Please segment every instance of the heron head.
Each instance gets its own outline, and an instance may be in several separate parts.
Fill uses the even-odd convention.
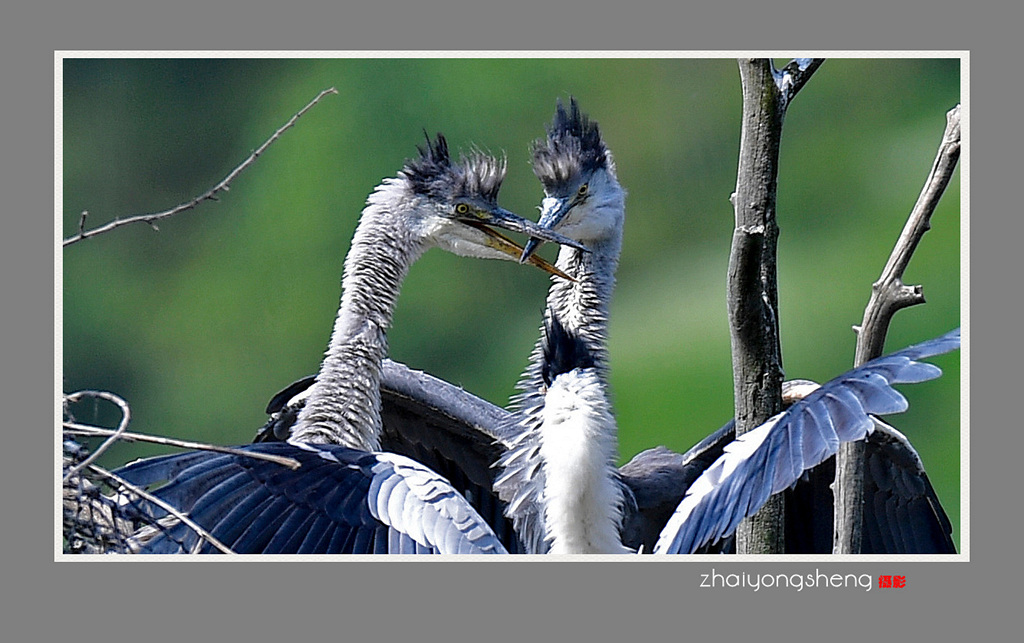
[[[534,239],[569,245],[580,250],[587,250],[583,244],[514,214],[498,205],[497,196],[506,171],[506,162],[477,151],[452,162],[445,137],[439,133],[433,142],[428,136],[426,148],[419,148],[420,156],[408,162],[402,172],[411,187],[412,198],[419,200],[422,207],[414,208],[420,214],[410,224],[423,241],[458,255],[482,258],[520,260],[524,248],[501,233],[499,229],[525,234]],[[538,256],[533,264],[550,273],[569,277]]]
[[[543,184],[545,193],[541,208],[540,226],[559,233],[587,245],[606,239],[620,230],[623,224],[625,194],[616,177],[614,161],[601,136],[597,124],[580,111],[576,99],[571,99],[568,111],[559,100],[554,119],[545,138],[533,143],[533,170]],[[534,237],[526,246],[521,260],[528,260],[542,241]]]

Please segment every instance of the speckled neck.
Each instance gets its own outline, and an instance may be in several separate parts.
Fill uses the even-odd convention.
[[[382,361],[387,352],[386,332],[390,327],[401,284],[411,266],[426,249],[407,231],[404,214],[390,211],[380,205],[381,199],[371,198],[361,217],[345,262],[341,303],[325,358],[292,435],[294,441],[339,444],[362,450],[379,450],[381,426],[379,389]],[[379,192],[401,188],[397,184],[385,184]],[[390,199],[394,202],[406,202],[399,199]]]

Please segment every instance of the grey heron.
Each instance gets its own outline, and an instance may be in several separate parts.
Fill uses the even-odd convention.
[[[569,247],[561,249],[556,264],[574,279],[551,285],[543,333],[519,386],[523,391],[517,402],[519,432],[498,462],[503,471],[494,484],[528,550],[568,553],[617,553],[643,546],[646,551],[689,553],[732,534],[736,524],[730,521],[709,539],[696,527],[731,512],[742,517],[753,512],[753,504],[722,493],[727,476],[710,479],[723,466],[733,467],[728,481],[763,502],[770,494],[787,489],[827,458],[788,461],[779,454],[754,466],[735,455],[741,448],[730,440],[720,446],[731,458],[722,463],[722,453],[707,461],[711,468],[687,488],[687,498],[679,511],[675,506],[681,496],[648,485],[642,498],[622,476],[627,470],[638,483],[671,471],[676,479],[689,478],[685,459],[675,460],[660,451],[641,454],[621,471],[615,468],[617,431],[607,398],[606,343],[608,309],[624,221],[624,193],[617,181],[614,162],[597,128],[571,99],[568,111],[560,103],[546,139],[534,145],[534,170],[544,186],[545,196],[540,222],[586,244],[593,251],[584,256]],[[889,409],[875,399],[861,399],[858,378],[847,375],[832,381],[776,419],[780,427],[796,425],[809,436],[825,435],[833,446],[832,423],[837,423],[841,439],[849,439],[843,430],[865,437],[866,408]],[[658,531],[659,539],[652,543],[648,537],[655,529],[634,517],[653,503],[674,510],[673,518]],[[780,487],[758,484],[760,472],[789,463],[797,475]],[[948,543],[948,525],[941,507],[929,506],[942,548]],[[689,541],[674,535],[685,528],[701,535]],[[700,493],[706,494],[697,509],[684,513]],[[636,543],[635,529],[648,532],[647,542]],[[844,403],[823,406],[818,400],[839,397]],[[884,399],[893,390],[879,383],[881,392],[870,392]],[[954,342],[937,340],[943,351],[952,350]],[[523,254],[527,258],[539,243],[531,240]],[[557,345],[578,342],[578,349],[557,349]],[[578,356],[579,366],[564,357]],[[561,377],[551,377],[551,372],[561,370]]]
[[[841,442],[863,439],[875,431],[876,423],[871,416],[905,411],[909,403],[891,385],[925,381],[942,375],[938,367],[919,360],[960,348],[960,330],[956,329],[947,334],[866,363],[813,390],[767,422],[726,445],[721,455],[688,487],[684,497],[662,529],[652,551],[656,554],[692,553],[732,535],[741,520],[759,510],[770,496],[792,487],[809,471],[835,454]],[[533,455],[537,471],[546,473],[542,488],[538,490],[544,512],[544,537],[552,553],[624,553],[632,551],[621,542],[624,501],[612,506],[606,493],[596,491],[616,483],[619,473],[606,455],[617,429],[606,394],[584,340],[570,334],[553,314],[546,320],[543,375],[547,387],[547,398],[538,429],[539,447]],[[890,432],[882,431],[885,443],[894,439]]]
[[[505,163],[478,152],[454,162],[440,133],[393,178],[385,179],[368,198],[345,261],[341,301],[328,349],[288,442],[243,447],[250,452],[286,455],[301,463],[296,471],[250,457],[199,451],[141,460],[118,470],[119,477],[142,487],[165,483],[154,493],[237,553],[500,553],[506,550],[480,516],[439,474],[405,456],[378,451],[381,426],[379,386],[388,330],[402,281],[413,262],[431,246],[469,257],[518,259],[524,249],[490,227],[498,227],[581,248],[580,244],[498,207],[497,196],[505,171]],[[138,500],[125,509],[159,522],[136,533],[133,548],[148,553],[206,552],[212,549],[195,530],[146,500]],[[535,264],[556,275],[561,272],[541,260]]]
[[[550,550],[544,509],[565,523],[567,505],[556,511],[543,495],[549,469],[566,465],[545,467],[545,456],[591,456],[590,480],[599,481],[588,490],[601,490],[590,502],[603,527],[600,549],[607,551],[637,550],[652,552],[668,520],[691,485],[736,438],[731,422],[682,455],[661,447],[643,452],[618,470],[614,470],[615,426],[608,420],[602,390],[606,385],[607,321],[624,220],[624,193],[616,178],[614,164],[595,123],[584,117],[573,99],[567,109],[560,104],[546,138],[534,145],[534,169],[546,189],[541,222],[588,245],[588,255],[563,247],[556,265],[575,279],[551,284],[542,333],[521,382],[514,415],[440,380],[387,361],[381,383],[385,417],[384,445],[427,463],[457,483],[511,550],[516,545],[500,512],[506,508],[526,552],[538,553]],[[866,495],[874,501],[865,513],[866,532],[872,535],[866,553],[953,553],[950,524],[910,443],[893,430],[876,430],[866,437],[873,475],[868,477]],[[810,469],[791,492],[794,502],[788,502],[787,553],[823,553],[831,550],[830,460]],[[556,409],[572,407],[574,399],[602,419],[599,439],[543,452],[542,428],[547,414],[558,420]],[[271,419],[259,433],[257,440],[285,439],[302,402],[302,391],[309,383],[302,380],[275,397],[268,409]],[[549,376],[568,362],[566,355],[586,356],[584,369],[563,368],[578,374],[553,386]],[[581,488],[587,477],[554,481],[556,486]],[[489,493],[495,465],[500,471],[493,486],[503,503]],[[580,348],[564,351],[554,347],[577,341]],[[588,523],[585,518],[568,521],[563,527]]]
[[[618,182],[614,160],[601,135],[597,124],[581,112],[574,98],[567,110],[560,100],[546,137],[533,144],[533,169],[544,188],[540,225],[561,230],[573,239],[586,239],[590,253],[560,252],[555,264],[572,278],[564,283],[552,283],[548,292],[541,335],[531,355],[530,362],[516,387],[521,391],[513,400],[516,434],[497,464],[500,471],[493,488],[508,505],[507,512],[528,551],[535,553],[547,552],[551,539],[546,526],[551,516],[565,521],[565,511],[554,510],[549,499],[560,498],[566,502],[579,501],[559,495],[556,490],[586,489],[589,510],[564,524],[585,524],[602,535],[593,536],[599,542],[622,541],[618,534],[627,496],[614,471],[617,454],[617,431],[596,431],[589,446],[577,440],[578,459],[555,464],[550,459],[559,457],[563,449],[549,447],[543,435],[544,422],[562,419],[547,406],[553,396],[588,413],[587,402],[595,404],[590,410],[603,419],[610,417],[602,394],[607,387],[607,339],[609,310],[621,248],[625,213],[625,192]],[[547,357],[562,336],[550,336],[558,328],[581,342],[580,349],[569,352],[592,361],[585,378],[597,381],[577,382],[572,388],[589,399],[573,400],[546,379]],[[538,244],[528,242],[522,258],[531,257]],[[587,479],[595,485],[580,486]]]

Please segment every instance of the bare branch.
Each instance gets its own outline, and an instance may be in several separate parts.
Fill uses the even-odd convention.
[[[253,452],[235,448],[150,435],[127,432],[121,432],[118,437],[121,441],[130,442],[143,442],[183,448],[187,449],[211,451],[273,462],[294,470],[301,466],[300,462],[292,458],[257,452]],[[113,430],[70,422],[63,422],[63,430],[69,434],[86,437],[109,436],[116,432]]]
[[[68,471],[64,476],[62,482],[66,483],[83,469],[91,464],[115,442],[124,435],[131,418],[130,408],[124,399],[112,393],[101,391],[86,390],[64,396],[63,402],[66,409],[68,404],[80,401],[83,397],[89,397],[107,400],[117,405],[122,413],[122,418],[116,430],[92,453],[84,460]]]
[[[66,247],[81,240],[111,231],[116,228],[136,222],[144,222],[156,229],[156,221],[193,209],[203,202],[209,200],[217,200],[217,193],[230,190],[230,183],[243,171],[253,164],[258,157],[302,116],[328,94],[338,94],[337,90],[332,87],[321,92],[282,126],[247,158],[211,189],[200,195],[171,209],[156,213],[144,214],[115,219],[108,223],[90,230],[84,230],[85,220],[88,213],[84,211],[80,220],[78,233],[63,240],[62,246]]]
[[[861,325],[854,328],[858,334],[854,365],[860,365],[882,354],[886,337],[892,318],[898,310],[925,302],[921,285],[910,286],[903,284],[902,277],[923,235],[930,229],[930,219],[954,172],[960,153],[960,104],[947,114],[947,124],[935,160],[921,192],[878,280],[874,283]],[[864,443],[859,441],[842,445],[837,455],[835,493],[834,536],[833,553],[840,554],[862,553]]]
[[[879,279],[872,285],[872,292],[859,330],[855,365],[859,365],[882,354],[886,335],[893,316],[898,310],[924,302],[921,285],[908,286],[903,283],[902,278],[911,258],[923,236],[930,228],[930,219],[941,197],[949,185],[960,155],[960,104],[947,113],[947,124],[933,165],[925,183]]]
[[[743,117],[736,191],[731,198],[735,211],[735,226],[728,270],[728,300],[733,364],[736,434],[741,435],[765,422],[782,409],[781,387],[783,376],[779,336],[777,278],[777,243],[779,232],[775,212],[779,154],[783,121],[789,102],[821,64],[822,60],[800,59],[791,63],[781,72],[776,71],[769,59],[741,59],[739,63],[743,94]],[[781,553],[784,549],[783,510],[782,495],[775,495],[756,515],[742,523],[737,531],[737,552],[742,553]]]
[[[67,472],[62,480],[66,508],[70,498],[72,507],[86,505],[89,509],[88,520],[92,525],[108,532],[110,536],[119,533],[121,538],[133,537],[143,539],[167,527],[158,521],[132,534],[130,525],[122,526],[123,519],[118,517],[112,505],[95,501],[83,496],[81,472],[86,469],[106,479],[115,481],[121,487],[120,492],[134,493],[164,509],[175,519],[180,521],[198,534],[202,539],[196,546],[196,553],[202,541],[207,541],[224,553],[235,553],[173,506],[113,473],[94,464],[95,459],[116,440],[148,442],[189,449],[213,451],[273,462],[294,470],[301,465],[296,459],[256,452],[249,452],[239,449],[126,432],[130,417],[130,408],[123,399],[112,393],[101,391],[79,391],[64,396],[65,417],[70,417],[69,405],[87,398],[96,398],[110,401],[118,405],[122,412],[122,418],[116,430],[81,424],[67,420],[63,422],[64,435],[91,437],[103,436],[108,437],[98,449]],[[103,551],[110,551],[105,546],[101,545]]]

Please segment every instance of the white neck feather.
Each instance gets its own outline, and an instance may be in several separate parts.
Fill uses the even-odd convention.
[[[550,543],[550,554],[600,554],[631,553],[621,544],[620,530],[623,503],[622,490],[616,478],[617,440],[615,422],[612,416],[599,378],[593,369],[578,369],[558,376],[547,393],[540,433],[540,455],[544,470],[544,499],[546,536]]]

